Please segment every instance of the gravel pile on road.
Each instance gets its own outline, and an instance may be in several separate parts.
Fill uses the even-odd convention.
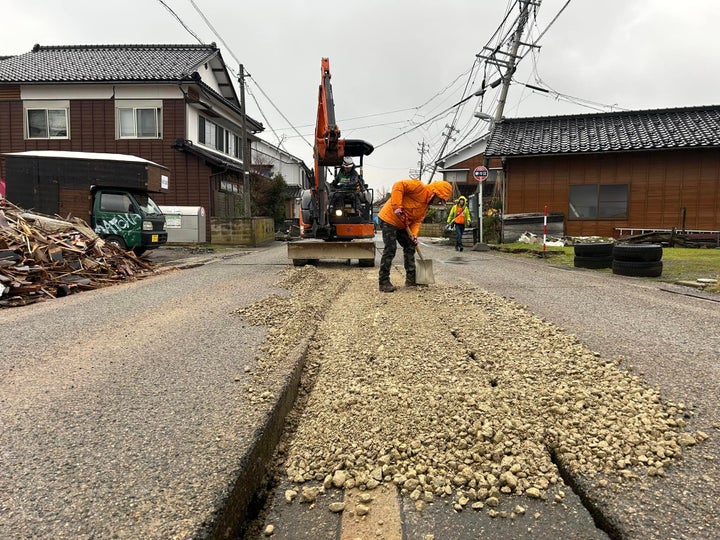
[[[682,403],[669,403],[637,377],[619,369],[616,361],[599,357],[561,329],[530,314],[523,307],[477,288],[439,284],[429,287],[401,288],[394,294],[378,293],[375,270],[331,267],[292,268],[280,286],[289,289],[289,297],[277,297],[238,311],[252,323],[269,325],[271,331],[260,362],[271,363],[284,356],[305,337],[310,339],[301,393],[276,459],[289,479],[300,485],[300,500],[312,501],[318,490],[344,487],[371,490],[383,483],[393,483],[420,508],[439,498],[452,500],[456,509],[485,507],[492,513],[503,495],[516,494],[545,500],[548,487],[564,485],[556,463],[573,473],[596,479],[599,485],[663,475],[689,448],[708,437],[703,432],[689,433],[683,428],[691,413]],[[246,390],[257,401],[271,398],[263,386],[262,364]]]

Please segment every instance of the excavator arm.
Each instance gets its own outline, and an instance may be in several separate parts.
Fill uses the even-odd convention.
[[[317,117],[315,133],[315,150],[314,148],[316,186],[319,186],[319,171],[321,167],[330,166],[336,166],[340,164],[344,155],[345,140],[340,138],[341,132],[335,120],[334,102],[331,81],[329,58],[322,58],[321,65],[321,82],[319,89]]]

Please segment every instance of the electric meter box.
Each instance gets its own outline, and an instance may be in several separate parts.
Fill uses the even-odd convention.
[[[206,217],[204,207],[188,206],[159,206],[165,217],[165,226],[168,236],[167,243],[206,243]]]

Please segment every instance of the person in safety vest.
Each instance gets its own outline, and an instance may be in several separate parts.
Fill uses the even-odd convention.
[[[392,292],[396,290],[390,280],[390,273],[391,265],[396,253],[398,243],[403,250],[406,279],[405,286],[416,286],[415,247],[418,243],[417,236],[430,204],[446,203],[452,196],[452,185],[445,181],[438,181],[428,184],[416,179],[405,179],[397,182],[393,185],[390,198],[382,207],[378,215],[384,246],[379,272],[379,290],[383,292]]]
[[[471,220],[470,213],[467,204],[467,199],[462,195],[451,209],[447,221],[448,224],[454,224],[456,236],[456,251],[463,251],[462,238],[465,228],[470,226]]]

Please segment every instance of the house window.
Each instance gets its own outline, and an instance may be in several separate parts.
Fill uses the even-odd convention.
[[[220,180],[220,191],[230,193],[240,193],[240,186],[236,182],[225,180]]]
[[[53,138],[65,139],[69,138],[68,119],[67,108],[61,108],[57,109],[43,108],[26,108],[27,138],[32,139],[55,139]]]
[[[627,218],[628,196],[628,184],[591,184],[589,185],[571,185],[569,197],[569,219],[622,219]]]
[[[202,116],[199,116],[198,125],[198,142],[206,146],[217,150],[230,156],[237,158],[239,153],[239,136],[232,132]]]
[[[118,107],[118,122],[119,138],[161,138],[161,108],[123,107]]]
[[[233,157],[237,157],[236,146],[236,141],[237,137],[230,132],[227,132],[227,144],[226,148],[227,154]]]
[[[216,126],[216,133],[215,137],[216,143],[216,147],[219,151],[224,152],[225,150],[225,131],[221,126]]]

